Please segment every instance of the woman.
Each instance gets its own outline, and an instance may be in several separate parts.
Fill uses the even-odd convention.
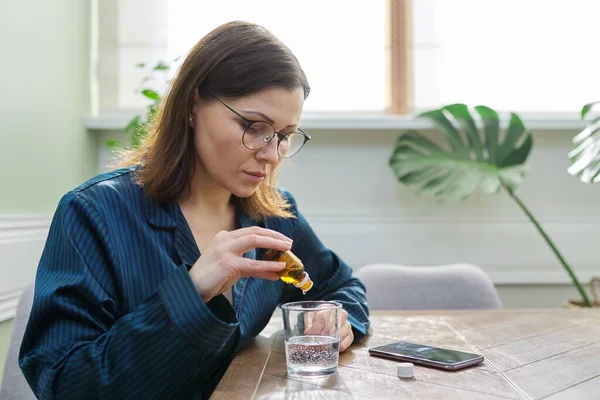
[[[339,301],[345,310],[340,345],[342,351],[368,332],[368,314],[364,287],[352,274],[351,269],[321,243],[299,211],[291,193],[273,187],[273,175],[282,159],[294,155],[310,137],[297,126],[310,87],[298,62],[289,49],[263,28],[240,21],[219,26],[192,48],[172,83],[145,143],[127,159],[125,167],[96,177],[65,195],[59,203],[37,273],[34,304],[19,356],[20,367],[38,398],[82,399],[105,398],[167,399],[208,398],[236,353],[264,328],[277,306],[288,301],[318,299]],[[262,260],[265,248],[292,250],[304,263],[315,286],[306,294],[278,279],[276,272],[284,268],[280,263]]]

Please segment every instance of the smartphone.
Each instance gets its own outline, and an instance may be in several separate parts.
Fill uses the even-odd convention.
[[[407,361],[426,366],[448,370],[457,370],[476,365],[484,361],[484,356],[477,354],[465,352],[419,344],[404,342],[403,341],[380,346],[369,348],[369,353],[374,356],[378,356],[401,361]]]

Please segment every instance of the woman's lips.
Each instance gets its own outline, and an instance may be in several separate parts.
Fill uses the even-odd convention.
[[[266,176],[266,174],[261,172],[244,172],[248,178],[250,180],[256,183],[261,183],[264,179]]]

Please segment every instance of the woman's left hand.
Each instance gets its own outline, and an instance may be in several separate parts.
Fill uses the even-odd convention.
[[[354,337],[351,325],[350,324],[347,319],[348,314],[346,310],[342,310],[342,323],[340,329],[340,352],[342,352],[346,349],[353,343]]]
[[[330,311],[317,311],[319,312],[307,313],[305,316],[305,330],[304,334],[309,335],[333,335],[335,328],[335,320],[332,318],[335,314]],[[340,353],[345,350],[352,344],[354,337],[351,326],[347,319],[348,315],[347,311],[342,309],[341,312],[341,323],[339,328],[340,336]]]

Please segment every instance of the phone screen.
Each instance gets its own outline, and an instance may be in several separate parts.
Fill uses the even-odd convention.
[[[423,359],[446,364],[454,364],[483,357],[481,355],[459,351],[423,345],[404,342],[399,342],[373,348],[372,350],[377,351],[395,354],[402,356],[406,356],[414,358]]]

